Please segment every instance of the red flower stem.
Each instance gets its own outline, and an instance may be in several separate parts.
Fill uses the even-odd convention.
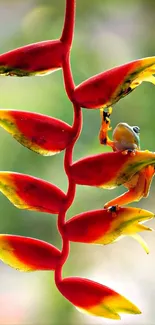
[[[60,40],[66,44],[69,48],[71,47],[74,33],[75,15],[75,0],[66,0],[66,9],[65,14],[64,25],[62,33]]]
[[[59,289],[59,285],[62,280],[62,268],[68,257],[70,248],[70,244],[68,238],[66,238],[64,229],[66,213],[73,201],[75,196],[76,190],[76,183],[71,179],[70,174],[70,167],[72,164],[74,147],[77,140],[79,138],[82,127],[82,116],[81,107],[73,101],[73,94],[75,86],[72,74],[70,63],[70,49],[64,58],[62,66],[63,70],[64,84],[66,92],[69,98],[73,105],[74,109],[74,118],[72,128],[74,136],[71,143],[68,147],[65,152],[64,161],[64,166],[65,170],[68,180],[68,190],[66,195],[66,199],[59,212],[58,219],[58,229],[60,234],[62,238],[62,248],[61,257],[58,262],[55,271],[55,282],[58,289]],[[66,0],[66,12],[63,32],[62,34],[61,41],[66,43],[70,47],[71,47],[73,36],[74,31],[75,7],[75,0]]]
[[[65,171],[67,175],[68,179],[68,191],[67,191],[65,203],[64,203],[58,216],[58,229],[62,238],[62,248],[61,257],[57,265],[55,272],[55,281],[58,288],[59,288],[59,283],[61,282],[62,278],[62,268],[68,257],[70,248],[69,240],[66,238],[64,230],[65,218],[67,210],[68,210],[72,203],[74,199],[76,190],[76,186],[75,182],[71,179],[69,171],[72,164],[73,150],[76,142],[80,134],[82,126],[82,115],[81,108],[76,104],[74,104],[74,121],[73,123],[74,137],[72,142],[65,152],[64,163]]]
[[[64,81],[64,86],[69,99],[69,100],[73,102],[73,95],[75,87],[75,86],[72,74],[70,62],[70,53],[67,53],[63,61],[62,65]]]

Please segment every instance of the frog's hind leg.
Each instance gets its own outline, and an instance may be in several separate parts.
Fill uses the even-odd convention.
[[[129,189],[129,190],[116,198],[108,202],[104,205],[104,208],[109,208],[110,206],[121,205],[125,205],[130,203],[134,201],[139,201],[144,195],[145,188],[146,184],[145,174],[145,170],[143,170],[141,171],[132,177],[132,179],[127,183],[123,185]]]

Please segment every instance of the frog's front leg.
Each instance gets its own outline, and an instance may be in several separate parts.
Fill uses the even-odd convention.
[[[130,150],[134,153],[135,150],[140,149],[140,130],[138,126],[131,126],[126,123],[119,123],[115,128],[112,135],[112,140],[108,137],[108,133],[111,129],[110,124],[110,116],[113,108],[109,108],[108,112],[103,109],[100,110],[101,114],[101,120],[102,118],[101,125],[99,135],[99,139],[101,144],[110,146],[113,150],[114,151],[124,151],[124,154],[128,153],[129,149]]]
[[[105,112],[105,110],[101,108],[100,110],[101,118],[101,125],[99,133],[99,140],[102,145],[106,145],[110,146],[114,151],[114,142],[110,140],[109,135],[108,137],[108,133],[111,129],[110,124],[111,120],[110,122],[110,116],[112,112],[112,107],[109,107],[107,112],[106,110]]]
[[[104,208],[109,208],[110,206],[121,205],[125,205],[130,203],[134,201],[138,201],[142,198],[147,196],[148,195],[153,176],[154,176],[155,172],[154,170],[154,166],[148,166],[140,171],[140,172],[134,175],[129,182],[124,184],[124,186],[128,188],[128,191],[116,198],[110,201],[105,204]]]

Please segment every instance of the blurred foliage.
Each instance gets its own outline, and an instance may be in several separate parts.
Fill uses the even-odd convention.
[[[133,0],[129,2],[109,0],[77,0],[77,15],[74,41],[71,59],[73,73],[76,84],[95,74],[117,65],[142,57],[155,55],[154,29],[155,1]],[[136,243],[129,239],[125,239],[117,244],[106,247],[77,244],[71,244],[71,254],[67,263],[64,268],[64,276],[79,275],[92,278],[112,287],[136,303],[143,311],[142,316],[133,316],[133,324],[154,324],[154,307],[155,285],[154,281],[155,261],[155,237],[149,234],[147,239],[152,253],[148,258]],[[0,264],[0,295],[2,311],[0,311],[0,324],[49,324],[53,325],[62,324],[104,324],[102,320],[80,314],[60,295],[55,286],[52,274],[46,272],[23,275]],[[63,22],[65,0],[0,0],[0,33],[1,53],[32,42],[60,37]],[[45,77],[13,78],[0,77],[0,107],[33,111],[57,117],[71,124],[73,111],[64,90],[61,71]],[[66,191],[67,187],[67,180],[63,170],[63,153],[53,157],[42,157],[28,150],[12,139],[4,130],[0,129],[0,169],[26,173],[50,181]],[[151,84],[143,83],[137,90],[116,105],[113,110],[112,121],[113,128],[119,122],[126,122],[132,125],[138,125],[141,129],[141,147],[145,149],[154,150],[155,144],[155,133],[154,128],[155,112],[154,108],[155,96],[155,87]],[[61,248],[61,242],[57,231],[56,216],[42,213],[24,211],[16,209],[4,196],[0,194],[0,232],[31,236],[48,241]],[[83,109],[83,130],[74,152],[74,160],[87,155],[105,151],[108,149],[99,145],[98,134],[100,123],[99,111],[95,110],[89,111]],[[78,186],[75,201],[68,212],[67,218],[83,211],[102,208],[106,201],[123,192],[123,187],[109,192],[105,190]],[[135,205],[154,211],[154,199],[155,187],[153,183],[150,197]],[[131,318],[126,317],[123,324],[129,324]],[[14,312],[8,307],[14,300]]]

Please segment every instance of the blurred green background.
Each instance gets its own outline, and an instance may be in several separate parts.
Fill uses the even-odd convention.
[[[112,67],[142,57],[155,55],[155,1],[133,0],[129,2],[121,0],[77,0],[77,9],[75,35],[71,58],[72,68],[75,81],[77,85],[88,77]],[[143,311],[142,315],[134,316],[123,316],[120,324],[155,324],[155,312],[154,308],[155,290],[155,233],[142,234],[151,249],[148,257],[140,246],[130,238],[125,238],[116,244],[103,247],[90,245],[72,244],[69,258],[64,268],[64,276],[84,276],[98,281],[116,290],[130,299]],[[52,325],[97,324],[115,324],[115,321],[92,317],[79,313],[71,304],[60,295],[55,286],[52,273],[46,272],[39,272],[26,274],[18,272],[0,263],[0,324],[48,324]],[[61,32],[64,12],[65,0],[0,0],[0,53],[34,42],[58,38]],[[0,77],[0,107],[32,111],[47,114],[61,119],[71,124],[73,114],[72,107],[64,91],[61,70],[53,74],[43,77],[16,78]],[[52,157],[43,157],[36,154],[23,147],[2,129],[0,129],[0,170],[14,171],[29,174],[52,182],[65,191],[67,190],[67,181],[63,168],[63,153]],[[141,130],[141,148],[154,151],[155,145],[155,112],[154,108],[155,96],[155,87],[148,83],[143,83],[137,90],[115,105],[112,117],[112,124],[113,128],[118,122],[126,122],[132,125],[138,125]],[[23,211],[17,209],[0,193],[0,233],[16,234],[35,237],[50,242],[61,249],[61,241],[57,231],[56,222],[56,216],[42,213]],[[98,133],[100,125],[99,111],[82,109],[84,122],[81,136],[75,148],[74,160],[87,155],[105,151],[104,147],[100,146],[98,139]],[[83,211],[102,208],[106,201],[123,192],[123,188],[110,191],[99,189],[78,186],[74,203],[68,212],[67,218]],[[152,183],[150,197],[132,205],[155,211],[155,182]],[[150,226],[155,225],[152,220]]]

